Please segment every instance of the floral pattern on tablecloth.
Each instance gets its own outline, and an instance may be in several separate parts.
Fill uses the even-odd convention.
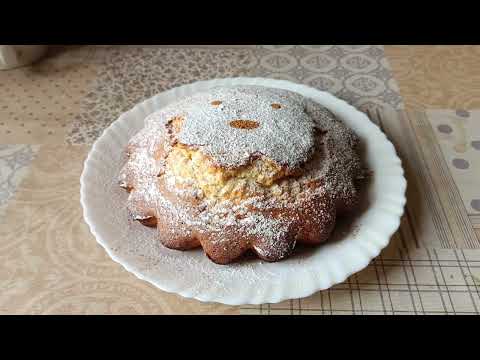
[[[0,211],[6,205],[8,201],[13,195],[17,187],[28,171],[28,168],[35,155],[36,151],[38,150],[38,146],[21,144],[17,145],[0,145]]]
[[[383,46],[379,45],[286,45],[270,46],[258,46],[255,54],[258,60],[257,72],[259,76],[270,77],[298,82],[329,92],[360,108],[367,107],[379,107],[385,109],[402,109],[403,105],[399,90],[384,52]]]

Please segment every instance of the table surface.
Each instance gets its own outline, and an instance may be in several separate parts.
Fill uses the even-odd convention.
[[[480,46],[438,46],[322,45],[286,46],[209,46],[197,47],[83,46],[53,47],[45,59],[31,66],[0,72],[0,263],[0,314],[479,314],[480,305],[480,110]],[[280,303],[238,307],[199,302],[163,292],[133,276],[108,257],[92,236],[83,220],[79,197],[79,179],[85,158],[92,143],[117,116],[138,102],[168,88],[197,80],[232,76],[260,76],[292,80],[331,92],[365,112],[379,125],[395,145],[404,165],[408,182],[406,211],[399,229],[388,246],[367,268],[334,287],[305,298]]]

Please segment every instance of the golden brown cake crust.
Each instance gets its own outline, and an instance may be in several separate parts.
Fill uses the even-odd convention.
[[[277,261],[289,256],[297,243],[316,244],[327,241],[335,225],[336,217],[355,208],[359,200],[355,181],[363,173],[356,149],[358,140],[354,133],[322,106],[289,91],[253,86],[243,86],[232,88],[219,88],[187,98],[149,116],[145,121],[145,128],[132,138],[127,148],[127,161],[119,176],[120,185],[129,191],[128,208],[133,218],[148,226],[156,226],[159,241],[168,248],[186,250],[201,246],[209,258],[216,263],[225,264],[233,261],[250,249],[265,261]]]

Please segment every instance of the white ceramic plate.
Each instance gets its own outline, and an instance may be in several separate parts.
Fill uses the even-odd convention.
[[[81,199],[85,220],[94,236],[112,258],[138,277],[151,283],[163,290],[203,301],[217,302],[231,305],[273,303],[289,299],[305,297],[344,281],[348,276],[363,269],[388,243],[391,236],[398,228],[406,200],[405,196],[406,184],[401,163],[393,146],[382,132],[362,113],[343,101],[328,93],[288,81],[259,78],[229,78],[198,82],[178,87],[157,95],[139,104],[119,117],[94,144],[85,162],[81,180]],[[143,127],[143,120],[149,114],[182,97],[217,86],[254,84],[291,90],[310,98],[325,106],[354,130],[361,139],[365,149],[364,159],[375,175],[368,188],[365,201],[368,205],[347,223],[338,225],[330,242],[315,248],[296,252],[292,257],[276,263],[268,263],[258,260],[250,260],[225,266],[213,264],[200,250],[181,252],[165,248],[155,240],[155,230],[128,220],[126,205],[127,193],[117,185],[117,175],[124,162],[124,150],[130,138]]]

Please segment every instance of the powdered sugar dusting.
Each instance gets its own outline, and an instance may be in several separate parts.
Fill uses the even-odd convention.
[[[294,168],[307,160],[314,151],[314,123],[305,110],[304,100],[292,92],[258,86],[243,86],[230,88],[215,88],[207,92],[193,96],[171,105],[148,118],[149,123],[162,123],[180,115],[184,120],[182,128],[177,138],[180,143],[200,147],[201,151],[212,158],[218,165],[229,168],[242,166],[247,163],[255,156],[263,155],[275,161],[278,165]],[[255,122],[259,126],[251,129],[233,128],[230,123],[237,120]],[[272,107],[272,104],[281,104],[280,108]],[[216,101],[222,102],[218,105],[212,105]]]
[[[120,174],[120,183],[133,189],[129,196],[128,207],[134,218],[154,216],[168,226],[161,228],[167,233],[161,235],[173,238],[189,236],[193,234],[221,234],[227,228],[232,228],[242,241],[251,241],[251,247],[261,256],[267,258],[282,258],[296,245],[292,232],[305,221],[321,224],[327,224],[335,219],[335,209],[348,208],[356,198],[355,178],[361,171],[360,162],[355,150],[357,139],[355,134],[323,107],[292,92],[253,86],[230,88],[220,88],[193,96],[171,105],[147,118],[145,128],[132,139],[129,146],[130,157]],[[177,139],[183,143],[198,146],[219,163],[227,167],[243,165],[251,159],[252,154],[260,153],[287,167],[303,166],[303,174],[299,177],[282,179],[272,187],[254,186],[251,198],[237,205],[229,201],[213,201],[202,198],[201,190],[192,183],[186,183],[172,174],[165,166],[164,159],[169,150],[168,132],[165,126],[171,118],[182,116],[184,121]],[[254,119],[262,125],[254,129],[232,129],[227,122],[233,118],[240,119]],[[212,236],[209,242],[220,247],[227,241],[241,241],[233,236]],[[280,217],[271,214],[272,209],[288,212],[292,215]],[[307,219],[299,218],[298,211],[309,214]],[[271,107],[271,103],[282,104],[280,108]],[[333,199],[334,205],[327,206],[329,199]],[[215,99],[222,103],[213,106]]]

